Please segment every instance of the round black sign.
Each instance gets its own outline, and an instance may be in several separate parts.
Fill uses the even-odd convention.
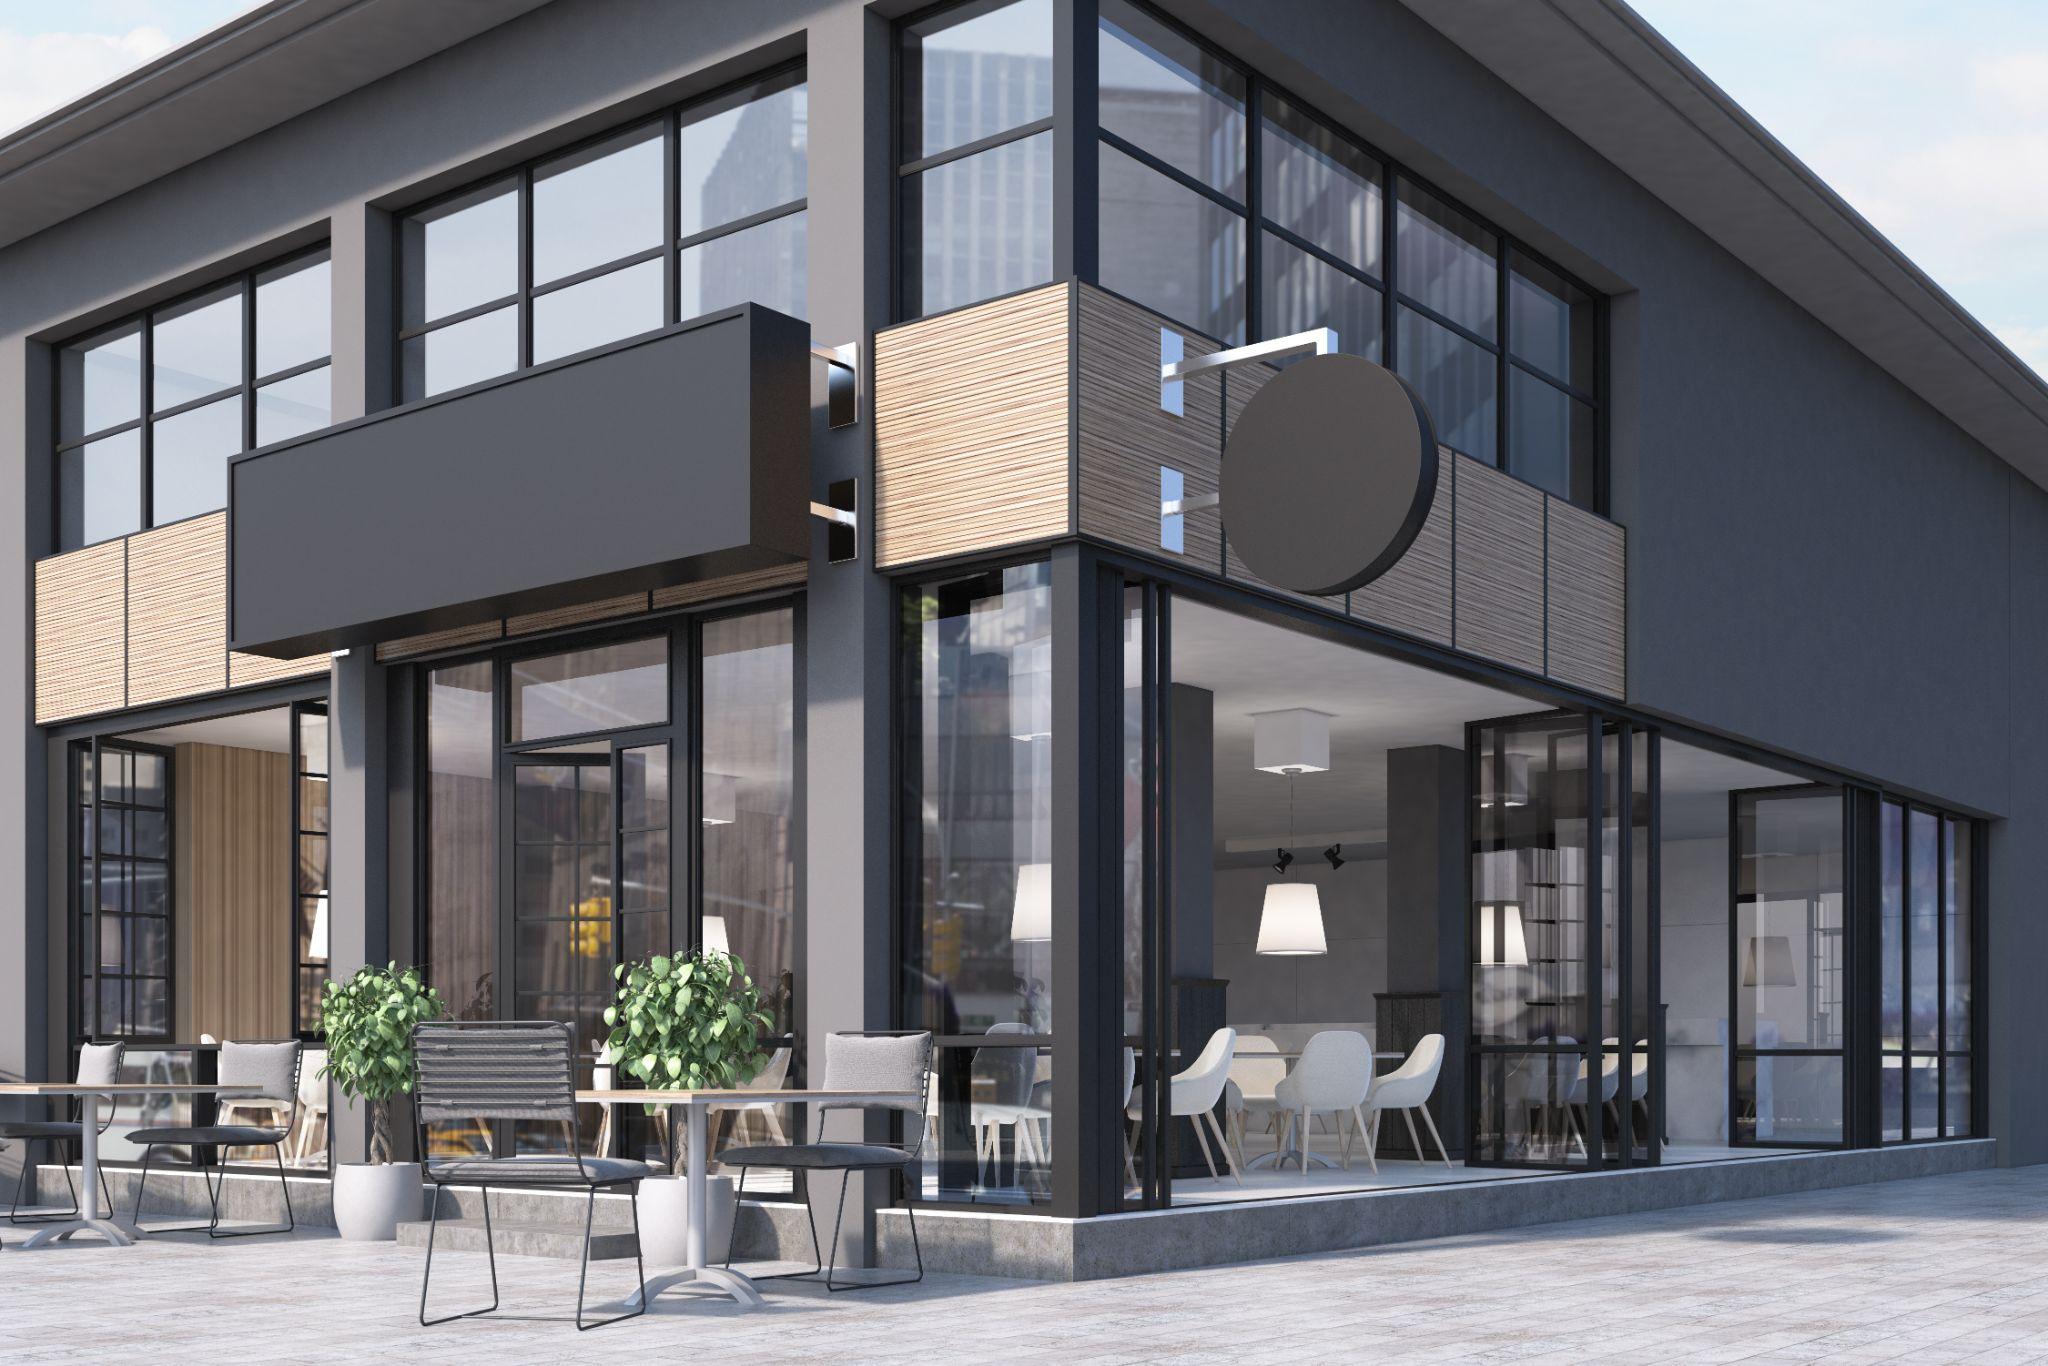
[[[1295,362],[1265,384],[1243,409],[1227,439],[1220,477],[1221,512],[1228,541],[1254,575],[1275,586],[1318,597],[1344,593],[1370,582],[1392,566],[1420,533],[1435,496],[1439,467],[1434,428],[1420,396],[1393,372],[1360,357],[1331,353]]]

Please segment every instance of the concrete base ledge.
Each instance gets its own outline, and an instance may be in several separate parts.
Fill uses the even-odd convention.
[[[1047,1216],[933,1210],[919,1213],[917,1226],[927,1270],[1060,1281],[1088,1280],[1338,1250],[1989,1168],[1996,1162],[1993,1140],[1958,1140],[1870,1150],[1806,1152],[1611,1172],[1536,1175],[1522,1178],[1202,1206],[1070,1220]],[[910,1268],[914,1262],[906,1210],[891,1208],[878,1215],[879,1265]]]

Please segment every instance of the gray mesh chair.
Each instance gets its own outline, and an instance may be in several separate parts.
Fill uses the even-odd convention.
[[[645,1278],[638,1245],[637,1184],[653,1171],[644,1161],[581,1156],[577,1140],[573,1034],[566,1024],[551,1022],[426,1022],[413,1027],[416,1076],[414,1096],[420,1154],[429,1155],[428,1126],[441,1122],[523,1121],[563,1126],[561,1151],[519,1156],[425,1158],[424,1172],[433,1190],[419,1317],[422,1327],[494,1313],[499,1305],[489,1194],[492,1188],[580,1190],[588,1193],[575,1322],[580,1331],[639,1316],[646,1308]],[[494,1299],[485,1308],[428,1319],[427,1302],[442,1187],[455,1185],[480,1187]],[[627,1186],[632,1205],[639,1309],[586,1323],[584,1308],[596,1195],[603,1189]]]
[[[298,1040],[262,1042],[223,1042],[219,1047],[216,1079],[222,1086],[255,1088],[243,1098],[271,1100],[289,1108],[287,1123],[281,1128],[253,1125],[216,1124],[138,1129],[128,1134],[129,1141],[145,1146],[145,1159],[137,1185],[132,1219],[139,1224],[144,1192],[156,1148],[165,1145],[190,1146],[203,1156],[210,1149],[213,1161],[201,1164],[211,1203],[207,1224],[154,1228],[149,1233],[206,1231],[212,1239],[292,1232],[296,1224],[281,1150],[298,1118],[298,1077],[303,1049]],[[270,1147],[275,1161],[287,1219],[282,1225],[226,1230],[220,1229],[220,1197],[225,1185],[226,1149],[233,1147]]]
[[[0,1121],[0,1141],[17,1141],[23,1145],[22,1165],[8,1219],[13,1224],[33,1224],[72,1218],[78,1214],[77,1192],[59,1144],[81,1139],[83,1126],[78,1118],[82,1103],[76,1100],[69,1102],[74,1119],[46,1121]],[[68,1212],[24,1216],[20,1213],[22,1198],[34,1166],[31,1160],[34,1142],[48,1142],[62,1169],[73,1203]],[[74,1077],[79,1084],[117,1082],[125,1045],[118,1043],[82,1045]],[[99,1175],[105,1210],[114,1208],[102,1166]],[[96,1131],[103,1135],[112,1122],[113,1106],[108,1105]]]
[[[848,1184],[854,1172],[892,1170],[909,1176],[919,1157],[928,1125],[925,1120],[933,1037],[928,1031],[848,1031],[827,1036],[823,1089],[829,1091],[904,1092],[915,1098],[881,1107],[820,1103],[820,1112],[844,1109],[884,1108],[903,1112],[905,1130],[915,1130],[916,1141],[902,1144],[823,1140],[824,1112],[819,1119],[820,1140],[808,1144],[751,1146],[729,1149],[717,1155],[720,1165],[739,1168],[741,1175],[735,1203],[743,1196],[747,1170],[755,1167],[806,1173],[828,1171],[844,1172],[832,1236],[833,1252],[829,1266],[820,1248],[811,1194],[806,1183],[805,1204],[817,1264],[811,1271],[755,1277],[759,1279],[823,1279],[829,1292],[920,1282],[924,1273],[913,1208],[908,1211],[918,1272],[912,1276],[847,1284],[835,1283],[836,1258]],[[729,1244],[725,1265],[731,1265],[733,1247]],[[735,1242],[739,1220],[734,1218]]]

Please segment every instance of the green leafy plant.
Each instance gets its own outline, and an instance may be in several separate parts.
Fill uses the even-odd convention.
[[[759,1038],[772,1027],[772,1020],[741,960],[725,953],[700,953],[690,956],[658,956],[614,968],[619,985],[615,1001],[605,1012],[607,1054],[614,1064],[649,1087],[716,1089],[740,1086],[757,1074],[768,1058]]]
[[[418,967],[402,969],[392,962],[382,969],[366,965],[345,981],[328,981],[320,1003],[320,1029],[328,1044],[328,1060],[321,1074],[334,1080],[348,1098],[368,1102],[372,1118],[371,1162],[389,1162],[393,1151],[389,1101],[412,1090],[415,1068],[411,1033],[416,1023],[438,1019],[446,1012],[437,990],[425,985]]]

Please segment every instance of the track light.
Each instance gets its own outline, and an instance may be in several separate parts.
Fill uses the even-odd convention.
[[[1341,844],[1333,844],[1323,852],[1323,856],[1328,862],[1334,871],[1344,866],[1346,860],[1341,857]]]
[[[1276,850],[1276,860],[1271,866],[1276,873],[1283,876],[1287,873],[1289,867],[1294,860],[1294,856],[1287,850],[1283,848]]]

